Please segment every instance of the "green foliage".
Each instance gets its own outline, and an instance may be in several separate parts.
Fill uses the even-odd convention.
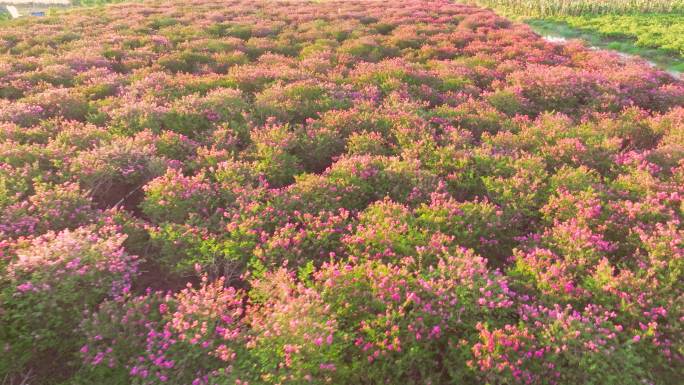
[[[561,20],[574,28],[593,32],[608,38],[633,40],[637,47],[648,48],[656,48],[668,51],[675,55],[684,56],[684,14],[637,14],[635,15],[611,15],[597,16],[585,15],[565,17]]]
[[[310,82],[298,82],[285,85],[277,84],[265,90],[256,96],[255,103],[255,115],[263,121],[270,117],[274,117],[283,122],[303,123],[307,119],[316,117],[320,114],[330,109],[344,107],[346,103],[342,100],[336,100],[330,95],[332,91],[321,85]]]
[[[542,17],[565,15],[617,14],[632,13],[676,13],[684,10],[684,2],[680,0],[472,0],[471,2],[490,7],[503,10],[507,12],[519,15]]]

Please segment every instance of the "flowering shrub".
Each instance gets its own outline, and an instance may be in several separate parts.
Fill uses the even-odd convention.
[[[315,289],[296,284],[291,274],[284,270],[277,270],[255,283],[251,294],[258,302],[244,322],[249,325],[248,356],[238,363],[242,363],[229,378],[235,377],[237,381],[251,382],[261,380],[267,383],[310,381],[334,381],[339,378],[344,380],[343,374],[339,373],[337,364],[344,352],[344,344],[334,343],[337,326],[330,307],[324,301]]]
[[[337,100],[328,88],[324,86],[306,81],[290,83],[286,85],[276,84],[256,95],[254,107],[256,116],[262,119],[270,117],[274,117],[281,121],[288,122],[302,122],[309,118],[314,118],[320,113],[335,107],[340,107],[344,105],[342,100]]]
[[[79,9],[42,18],[0,23],[0,380],[7,384],[123,384],[236,385],[261,384],[631,384],[678,385],[684,377],[683,299],[684,131],[684,83],[639,61],[569,42],[560,46],[544,41],[527,27],[477,7],[447,0],[281,2],[241,0],[171,0]]]
[[[342,236],[350,223],[349,212],[341,208],[338,212],[330,212],[322,211],[316,215],[303,213],[280,227],[266,240],[254,250],[254,255],[264,266],[283,265],[294,267],[304,266],[311,262],[319,265],[329,260],[331,256],[344,253],[345,246],[342,240]]]
[[[304,169],[309,172],[319,173],[323,171],[333,163],[336,158],[344,152],[346,138],[340,134],[337,130],[316,122],[296,128],[297,140],[297,145],[294,151],[295,155],[300,158]]]
[[[150,241],[147,246],[153,249],[155,255],[154,270],[161,270],[164,275],[175,280],[178,276],[186,277],[194,271],[196,266],[201,266],[204,271],[210,272],[213,276],[226,275],[233,279],[238,277],[250,258],[248,254],[252,251],[256,244],[255,234],[240,229],[222,234],[215,234],[205,227],[188,224],[178,224],[166,222],[148,230]]]
[[[51,232],[37,238],[17,244],[12,251],[2,283],[2,311],[0,315],[3,325],[0,335],[4,351],[0,365],[1,370],[8,375],[20,374],[28,368],[58,377],[62,372],[59,365],[73,365],[74,354],[83,337],[77,330],[83,311],[93,308],[106,298],[118,298],[130,292],[132,281],[137,274],[137,257],[128,255],[122,247],[125,237],[104,229],[97,231],[92,228],[83,227],[73,230],[65,230],[59,233]]]
[[[400,203],[418,203],[428,199],[430,192],[436,190],[438,184],[435,176],[430,172],[419,167],[419,161],[401,160],[397,157],[365,156],[342,157],[328,169],[324,174],[328,179],[338,185],[345,186],[352,186],[357,189],[360,198],[369,203],[387,196]],[[363,207],[353,207],[358,209]]]
[[[193,137],[215,125],[226,123],[237,126],[245,123],[242,114],[246,107],[240,91],[229,88],[214,89],[202,96],[195,94],[188,95],[175,100],[171,103],[169,111],[165,113],[161,119],[162,127],[169,130]]]
[[[480,332],[480,341],[473,346],[473,354],[475,358],[470,364],[478,368],[486,381],[494,381],[553,384],[560,383],[601,381],[611,383],[623,381],[635,383],[648,378],[648,374],[642,372],[638,369],[641,362],[634,346],[634,340],[627,340],[623,334],[624,328],[613,321],[614,313],[589,305],[582,313],[569,307],[563,308],[557,306],[553,308],[524,308],[521,316],[527,323],[537,325],[531,328],[509,325],[493,330],[478,322],[477,328]],[[605,360],[606,356],[620,363],[620,370],[615,368]],[[570,365],[574,370],[561,370]]]
[[[140,189],[149,181],[163,172],[164,159],[155,154],[155,145],[147,138],[140,136],[133,138],[121,138],[91,150],[82,152],[70,162],[70,172],[78,177],[84,188],[90,190],[95,202],[102,205],[114,205],[125,199],[132,193]]]
[[[92,206],[90,199],[80,189],[78,185],[73,183],[68,183],[63,185],[52,186],[48,185],[34,185],[35,193],[26,200],[7,206],[1,216],[0,233],[10,237],[14,237],[22,235],[43,234],[49,230],[58,231],[68,228],[72,229],[88,223],[94,220],[97,213]]]
[[[254,144],[254,156],[256,159],[255,170],[264,175],[267,180],[275,187],[280,187],[292,183],[295,176],[303,171],[300,159],[296,156],[295,151],[297,144],[297,138],[294,132],[292,132],[289,125],[268,124],[262,128],[256,129],[252,132],[252,141]],[[268,123],[272,123],[271,119]]]
[[[90,124],[84,124],[74,121],[65,121],[58,124],[59,131],[51,139],[47,146],[66,152],[69,151],[79,151],[88,150],[109,142],[112,138],[112,134],[104,128],[95,126]]]
[[[410,210],[405,206],[386,199],[372,204],[359,214],[359,222],[354,235],[346,236],[344,240],[352,255],[369,259],[398,259],[416,254],[416,248],[424,244],[425,235],[420,233],[416,227],[415,221]]]
[[[224,288],[222,278],[209,284],[205,276],[197,289],[191,285],[174,295],[150,292],[138,297],[130,297],[116,301],[103,303],[101,309],[83,322],[81,326],[87,340],[80,350],[86,365],[79,377],[91,380],[113,380],[117,383],[152,384],[200,384],[215,383],[209,379],[220,374],[235,360],[243,338],[241,320],[243,311],[241,293],[232,288]]]
[[[355,133],[350,136],[347,142],[347,154],[352,155],[392,155],[392,150],[391,146],[382,135],[376,132],[367,132],[365,133]]]
[[[202,173],[191,177],[184,176],[180,171],[173,169],[168,169],[165,175],[157,178],[147,184],[144,188],[146,195],[145,201],[141,205],[143,211],[154,223],[167,222],[183,223],[192,214],[202,214],[206,216],[211,215],[219,204],[220,196],[216,194],[216,190]]]
[[[393,383],[404,380],[414,383],[468,377],[469,371],[464,362],[448,368],[440,368],[440,359],[467,355],[467,344],[462,342],[474,334],[474,329],[467,326],[471,317],[506,317],[513,296],[501,275],[490,274],[482,264],[483,260],[469,253],[460,252],[453,256],[445,256],[435,270],[425,275],[411,273],[405,267],[372,263],[349,264],[345,265],[329,264],[313,275],[313,288],[295,286],[290,278],[270,276],[255,285],[258,291],[269,286],[267,305],[259,311],[265,314],[248,320],[255,337],[255,345],[247,344],[249,350],[254,349],[259,356],[267,354],[271,361],[259,361],[265,364],[258,368],[277,375],[265,377],[269,382],[288,378],[292,381],[336,381],[349,384],[365,380],[388,380]],[[260,344],[279,340],[279,344],[266,350]],[[276,365],[273,370],[265,365]]]
[[[504,216],[503,210],[498,206],[486,200],[481,201],[477,200],[466,202],[457,202],[446,194],[433,193],[430,205],[425,204],[416,210],[416,214],[420,227],[433,230],[454,237],[453,242],[463,247],[472,248],[482,255],[504,258],[511,248],[513,238],[511,224]]]
[[[61,88],[53,88],[39,94],[36,94],[26,98],[27,102],[38,107],[41,111],[41,116],[45,118],[56,117],[60,117],[69,120],[83,120],[88,112],[88,104],[84,97],[71,89]]]

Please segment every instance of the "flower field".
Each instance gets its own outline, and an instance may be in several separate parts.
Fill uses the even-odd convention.
[[[0,33],[0,384],[66,385],[445,384],[682,384],[684,373],[684,83],[644,62],[590,49],[575,41],[559,46],[543,40],[529,28],[477,7],[444,0],[364,1],[178,0],[112,5],[2,23]]]

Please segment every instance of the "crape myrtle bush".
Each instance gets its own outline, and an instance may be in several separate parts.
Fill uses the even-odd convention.
[[[0,30],[0,377],[5,384],[233,384],[680,384],[684,378],[684,227],[684,84],[644,63],[585,48],[577,43],[553,46],[522,26],[478,8],[445,1],[196,1],[111,5],[6,23]]]

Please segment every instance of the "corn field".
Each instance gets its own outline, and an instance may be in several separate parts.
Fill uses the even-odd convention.
[[[466,2],[473,3],[518,15],[532,16],[537,17],[592,14],[618,14],[639,12],[640,13],[663,13],[684,12],[684,0],[475,0]]]

